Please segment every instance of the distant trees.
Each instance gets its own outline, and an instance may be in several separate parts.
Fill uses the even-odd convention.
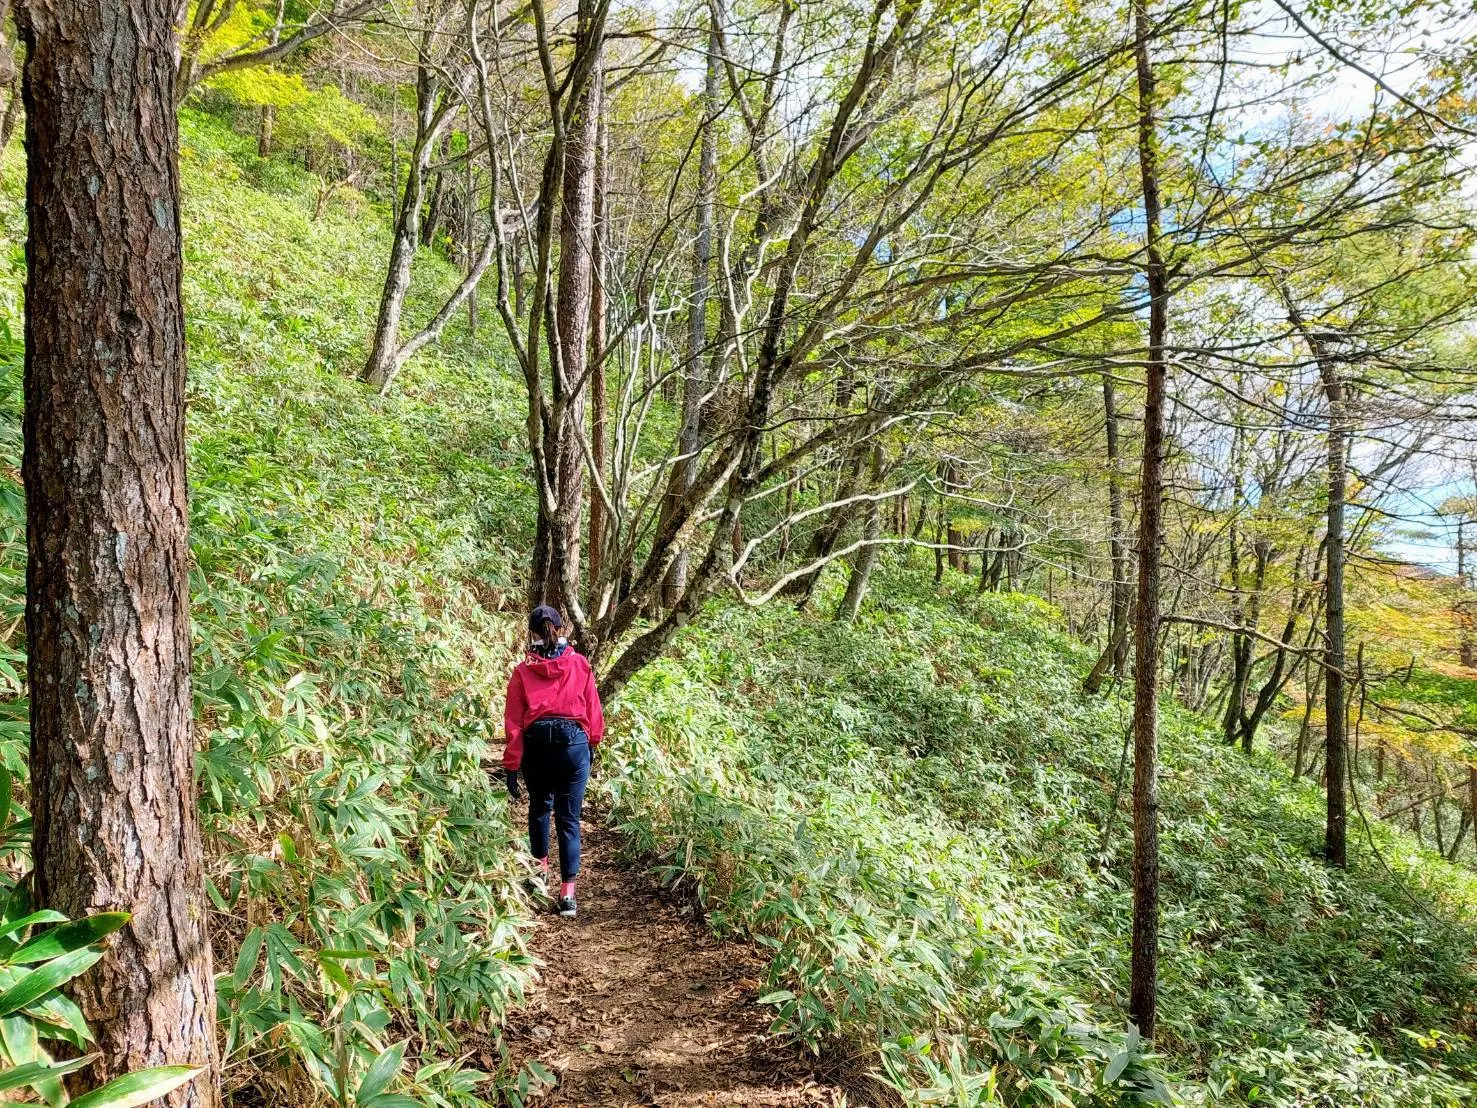
[[[522,390],[535,515],[525,598],[563,606],[612,693],[652,662],[715,596],[818,608],[834,564],[851,563],[834,619],[856,622],[887,546],[931,546],[941,585],[1042,591],[1100,651],[1083,687],[1133,679],[1134,910],[1128,1012],[1144,1036],[1154,1035],[1158,980],[1158,708],[1165,694],[1217,716],[1227,743],[1252,755],[1283,708],[1299,723],[1292,764],[1326,786],[1325,858],[1349,864],[1348,808],[1368,792],[1452,858],[1477,834],[1476,727],[1435,695],[1420,703],[1416,659],[1396,665],[1366,620],[1395,486],[1436,449],[1433,429],[1472,422],[1470,218],[1460,196],[1465,67],[1438,58],[1415,93],[1375,80],[1376,102],[1315,112],[1307,96],[1351,54],[1290,10],[1129,4],[1129,26],[1077,8],[803,0],[740,5],[713,0],[660,26],[603,0],[499,6],[479,0],[417,0],[381,26],[382,5],[195,4],[184,17],[152,0],[123,14],[74,0],[22,8],[31,232],[26,395],[36,892],[68,913],[127,907],[135,918],[80,996],[101,1038],[107,1074],[168,1059],[214,1065],[212,988],[191,773],[176,101],[254,66],[277,66],[307,44],[371,34],[386,43],[389,167],[376,181],[394,213],[383,288],[360,377],[384,394],[411,358],[489,301]],[[459,274],[430,306],[414,306],[417,254],[446,245]],[[1472,665],[1466,508],[1460,508],[1455,660]],[[1312,72],[1236,60],[1291,34],[1312,44]],[[1361,781],[1359,724],[1395,721],[1427,745],[1380,744]],[[1378,12],[1336,15],[1358,49],[1378,49]],[[262,158],[282,146],[283,123],[267,100],[254,116]],[[214,1104],[206,1081],[175,1103]]]
[[[198,85],[224,74],[282,61],[310,43],[326,35],[350,32],[388,6],[384,0],[333,0],[327,6],[310,5],[305,17],[284,25],[282,3],[273,1],[277,14],[273,17],[255,5],[228,0],[200,0],[181,12],[188,17],[180,33],[177,95],[181,100]]]
[[[383,393],[414,354],[439,338],[464,303],[469,303],[493,259],[496,212],[489,211],[480,247],[473,251],[472,214],[477,198],[473,175],[466,174],[464,234],[468,268],[461,280],[427,321],[408,336],[402,336],[401,321],[410,288],[414,255],[430,235],[422,221],[433,222],[445,172],[436,174],[437,188],[428,210],[426,194],[434,158],[459,110],[464,113],[468,145],[479,127],[484,148],[490,149],[495,137],[487,64],[480,39],[479,4],[469,0],[463,9],[448,0],[431,0],[424,12],[426,23],[417,30],[415,131],[405,180],[396,212],[390,258],[369,356],[361,372],[361,379]],[[462,154],[470,167],[470,149]]]
[[[1218,716],[1227,742],[1253,754],[1269,720],[1303,700],[1294,771],[1324,767],[1328,861],[1346,865],[1352,704],[1385,711],[1368,695],[1376,670],[1351,672],[1350,592],[1381,536],[1373,505],[1413,458],[1420,429],[1471,407],[1447,342],[1469,315],[1457,266],[1471,221],[1443,199],[1459,176],[1449,119],[1402,93],[1331,113],[1308,103],[1350,56],[1302,17],[1269,10],[1131,5],[1128,31],[1063,12],[879,5],[707,5],[660,33],[596,0],[493,12],[468,0],[460,35],[442,7],[426,8],[417,55],[417,121],[377,336],[363,376],[383,391],[421,340],[401,341],[400,319],[431,175],[474,164],[487,191],[486,250],[503,336],[526,386],[528,448],[538,513],[526,593],[565,607],[612,693],[659,655],[715,595],[810,606],[833,562],[852,562],[836,620],[856,621],[882,549],[894,543],[933,547],[938,581],[979,559],[977,588],[1035,588],[1100,648],[1084,689],[1132,677],[1134,692],[1135,915],[1130,1013],[1146,1037],[1154,1033],[1157,971],[1157,705],[1165,693]],[[1297,75],[1245,60],[1290,35],[1308,39],[1312,60]],[[1378,51],[1377,20],[1368,12],[1342,16],[1346,41]],[[439,151],[459,103],[471,101],[463,154]],[[467,278],[449,305],[470,299],[481,276],[467,235]],[[1426,93],[1456,88],[1456,70],[1433,61]],[[444,306],[420,335],[431,342],[449,317]]]
[[[93,1077],[106,1078],[164,1062],[206,1065],[208,1073],[166,1099],[172,1105],[206,1108],[218,1102],[213,977],[194,781],[184,425],[185,386],[174,25],[179,7],[162,0],[122,6],[81,1],[23,5],[28,209],[24,459],[29,551],[26,621],[31,706],[32,878],[37,904],[77,917],[110,909],[133,913],[101,962],[75,988],[99,1044]]]

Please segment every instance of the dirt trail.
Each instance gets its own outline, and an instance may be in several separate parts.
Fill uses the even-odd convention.
[[[847,1098],[814,1071],[814,1064],[796,1050],[767,1037],[768,1013],[756,1005],[763,959],[746,945],[716,941],[701,925],[683,917],[646,876],[623,867],[615,857],[614,835],[594,813],[587,813],[578,920],[568,921],[551,914],[540,919],[531,946],[545,964],[533,1003],[513,1019],[508,1031],[516,1062],[537,1059],[560,1076],[559,1085],[537,1103],[541,1105],[658,1105],[668,1108],[703,1105],[844,1106]]]

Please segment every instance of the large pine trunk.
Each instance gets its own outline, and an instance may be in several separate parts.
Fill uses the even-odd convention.
[[[144,0],[125,6],[86,0],[60,0],[25,7],[28,207],[24,478],[28,500],[27,628],[32,706],[33,881],[39,902],[75,917],[106,910],[128,910],[134,917],[74,992],[97,1036],[100,1059],[89,1076],[94,1082],[161,1062],[204,1064],[210,1073],[166,1098],[170,1105],[218,1105],[213,983],[192,763],[184,401],[185,372],[175,103],[177,6],[169,0]]]
[[[1138,95],[1138,140],[1146,229],[1145,272],[1150,302],[1142,449],[1133,708],[1134,762],[1133,799],[1134,824],[1133,911],[1129,1016],[1145,1039],[1154,1037],[1157,1000],[1158,865],[1157,708],[1159,658],[1161,530],[1165,441],[1166,355],[1168,299],[1167,274],[1160,242],[1160,211],[1155,104],[1155,82],[1148,49],[1150,29],[1145,0],[1136,0],[1134,7],[1135,43]]]

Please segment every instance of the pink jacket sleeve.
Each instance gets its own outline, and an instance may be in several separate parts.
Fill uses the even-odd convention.
[[[520,668],[515,668],[510,678],[505,702],[504,725],[506,744],[502,762],[505,769],[516,770],[520,769],[523,752],[524,723],[527,707]]]
[[[598,745],[604,736],[605,724],[603,710],[597,685],[591,668],[586,664],[586,683],[585,698],[589,717],[587,731],[589,742],[592,747]]]

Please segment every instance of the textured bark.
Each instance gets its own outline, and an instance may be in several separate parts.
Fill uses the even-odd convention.
[[[596,154],[592,267],[590,407],[592,461],[597,473],[604,474],[607,458],[608,397],[605,360],[607,351],[606,251],[610,212],[608,200],[609,186],[609,137],[606,114],[602,109],[599,120],[599,134]],[[599,594],[604,588],[606,525],[606,504],[592,484],[590,501],[588,551],[591,606],[597,617],[603,614],[604,602]]]
[[[435,137],[446,116],[438,112],[439,82],[428,65],[423,64],[418,71],[417,92],[417,132],[395,226],[386,278],[379,308],[371,353],[361,373],[361,379],[379,391],[385,390],[399,370],[400,322],[410,285],[413,259],[421,240],[420,224],[425,188],[425,175],[429,165]],[[427,30],[425,37],[428,46],[431,33]]]
[[[362,380],[384,393],[414,349],[400,341],[400,326],[415,254],[422,241],[421,223],[427,175],[436,143],[452,117],[442,66],[435,61],[451,6],[441,5],[422,31],[416,90],[417,104],[415,141],[410,152],[406,181],[401,196],[370,356],[361,372]]]
[[[5,111],[0,120],[0,155],[7,148],[20,118],[20,110],[22,99],[20,76],[18,72],[8,84],[9,96]]]
[[[210,1108],[218,1104],[213,985],[192,762],[184,400],[185,371],[175,106],[177,5],[164,0],[119,5],[70,0],[27,6],[20,21],[28,49],[25,77],[28,207],[24,473],[28,518],[27,634],[32,705],[33,880],[39,902],[75,917],[109,909],[134,914],[97,967],[73,989],[97,1037],[101,1058],[86,1077],[89,1084],[156,1063],[194,1063],[210,1072],[166,1099],[168,1105]]]
[[[1145,1039],[1154,1037],[1157,997],[1158,874],[1157,685],[1159,664],[1160,584],[1167,369],[1165,353],[1168,305],[1167,276],[1160,240],[1161,205],[1158,180],[1155,81],[1148,48],[1150,25],[1144,0],[1134,0],[1134,21],[1138,108],[1138,146],[1146,229],[1145,272],[1150,302],[1141,472],[1133,714],[1134,754],[1133,808],[1134,818],[1133,911],[1129,1016]]]
[[[581,563],[581,528],[585,474],[583,439],[585,432],[584,412],[593,288],[592,266],[596,152],[598,144],[602,84],[598,57],[586,88],[576,93],[566,128],[560,210],[560,252],[556,304],[558,360],[553,383],[554,408],[560,425],[557,434],[557,506],[551,528],[551,586],[565,610],[573,610],[578,593]],[[590,43],[591,17],[581,5],[578,50],[601,50],[598,42]]]
[[[1468,792],[1468,821],[1474,828],[1474,844],[1477,844],[1477,764],[1470,764],[1468,768],[1467,782]]]
[[[683,386],[682,421],[678,443],[679,460],[675,463],[668,500],[669,512],[690,490],[697,476],[703,398],[708,387],[703,360],[707,344],[707,324],[716,231],[717,151],[717,119],[723,108],[720,86],[720,32],[721,4],[715,1],[710,7],[710,29],[707,57],[696,213],[690,300],[688,346]],[[686,586],[689,559],[685,548],[678,550],[663,586],[663,601],[666,607],[674,605]]]

